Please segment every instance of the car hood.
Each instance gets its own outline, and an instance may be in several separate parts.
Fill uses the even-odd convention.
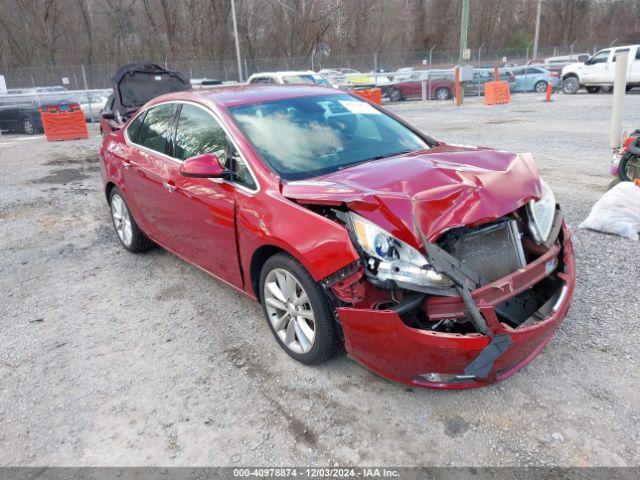
[[[517,154],[501,151],[441,144],[431,149],[354,166],[337,172],[308,180],[287,182],[282,185],[282,195],[301,204],[344,206],[381,226],[402,240],[416,246],[421,244],[415,222],[431,242],[447,230],[463,226],[474,226],[492,221],[517,209],[532,199],[539,199],[541,191],[539,176],[530,154]]]
[[[577,63],[572,63],[567,65],[562,68],[562,73],[563,75],[570,72],[576,72],[580,71],[584,68],[585,68],[586,64],[581,62],[575,62]]]

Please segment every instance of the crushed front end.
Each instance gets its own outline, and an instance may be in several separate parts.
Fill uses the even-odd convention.
[[[545,347],[568,311],[575,284],[574,256],[570,233],[552,197],[552,205],[547,205],[547,218],[535,220],[536,213],[534,201],[509,214],[478,226],[453,228],[432,241],[423,236],[423,260],[416,258],[414,249],[397,240],[389,244],[374,231],[368,234],[366,220],[349,212],[341,216],[355,236],[354,243],[361,248],[362,262],[353,264],[325,280],[323,284],[335,299],[347,351],[353,358],[383,377],[414,386],[457,389],[477,387],[505,379],[526,365]],[[397,249],[394,261],[385,261],[387,250]]]

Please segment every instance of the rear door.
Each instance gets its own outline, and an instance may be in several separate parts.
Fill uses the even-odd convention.
[[[167,216],[167,206],[171,204],[173,188],[172,180],[179,171],[179,163],[169,156],[171,143],[170,142],[174,130],[176,103],[166,103],[151,107],[144,112],[138,129],[134,131],[133,127],[138,117],[127,128],[126,134],[132,147],[129,157],[124,160],[124,171],[123,180],[126,198],[136,220],[147,234],[167,248],[174,250],[171,220]]]
[[[608,76],[610,76],[610,82],[613,83],[615,77],[615,73],[617,58],[622,55],[628,55],[627,62],[627,68],[626,77],[628,82],[630,75],[630,68],[631,64],[630,53],[630,47],[625,48],[618,48],[614,50],[612,57],[611,64],[609,65]]]
[[[526,91],[530,89],[527,82],[528,73],[528,69],[523,68],[521,69],[514,69],[513,72],[515,76],[515,81],[511,87],[510,86],[511,91],[518,92],[522,92]]]
[[[628,81],[635,83],[640,83],[640,47],[637,46],[632,50],[632,54],[630,59]]]

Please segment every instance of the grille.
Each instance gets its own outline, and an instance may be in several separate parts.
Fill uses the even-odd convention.
[[[473,230],[460,236],[454,244],[452,254],[470,269],[490,283],[511,273],[526,265],[525,257],[517,224],[515,220],[510,220]]]

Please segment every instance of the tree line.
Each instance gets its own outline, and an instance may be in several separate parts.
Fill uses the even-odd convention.
[[[86,64],[119,64],[143,60],[168,63],[228,59],[235,55],[231,13],[231,0],[0,0],[0,68]],[[433,47],[440,51],[458,49],[462,0],[235,0],[242,56],[250,59],[311,57],[427,51]],[[640,42],[640,0],[543,0],[540,46],[609,44],[614,41],[618,44]],[[525,48],[533,39],[537,0],[470,0],[468,46],[472,48]]]

